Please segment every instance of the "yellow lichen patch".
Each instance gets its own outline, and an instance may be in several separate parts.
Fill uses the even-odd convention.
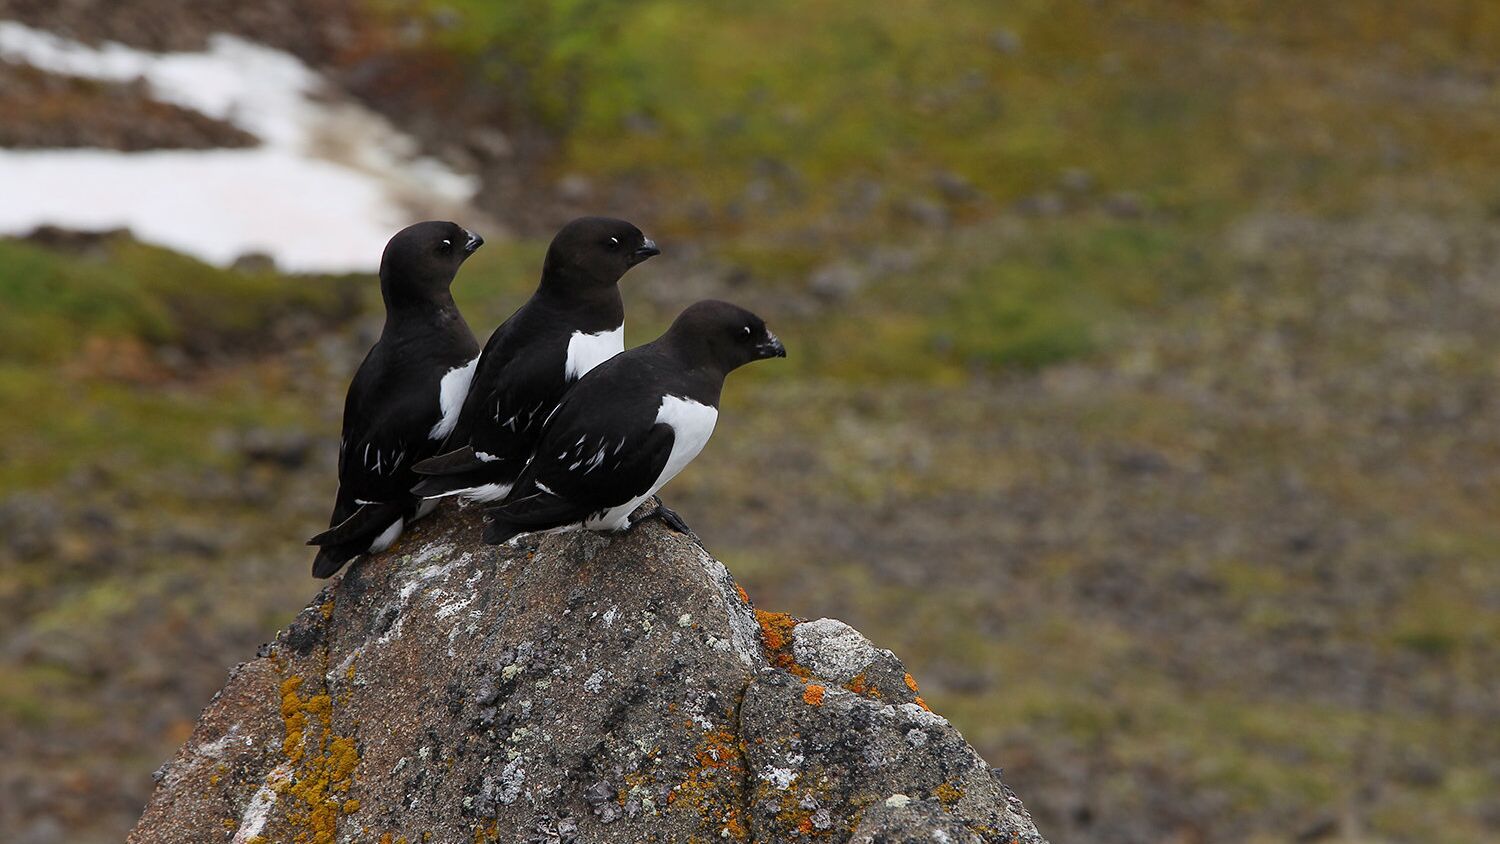
[[[358,811],[360,807],[360,801],[356,799],[350,799],[345,802],[342,807],[345,814],[351,814]]]
[[[908,688],[914,693],[919,692],[918,684],[910,673],[906,673],[903,679]]]
[[[932,795],[938,799],[944,806],[951,806],[956,803],[962,798],[963,794],[962,790],[946,782],[939,785],[932,790]]]
[[[286,730],[283,751],[295,768],[291,778],[277,786],[277,791],[290,798],[286,819],[297,829],[293,844],[334,844],[339,815],[357,810],[358,801],[345,801],[344,796],[352,785],[354,771],[359,760],[354,738],[335,735],[332,729],[333,701],[327,693],[305,696],[299,694],[303,681],[301,677],[292,676],[283,681],[281,688],[281,708]]]
[[[330,600],[322,603],[319,608],[322,616],[325,620],[331,619],[334,611],[334,602]]]
[[[792,634],[798,622],[794,617],[784,613],[776,613],[755,609],[755,615],[761,630],[761,635],[769,660],[778,667],[788,671],[804,679],[811,677],[811,672],[797,663],[792,652]]]
[[[498,840],[498,821],[492,820],[485,825],[479,826],[474,829],[473,844],[488,844]]]
[[[293,675],[284,680],[281,685],[281,712],[285,725],[285,736],[283,744],[283,753],[294,765],[302,759],[304,736],[307,724],[306,714],[302,710],[302,703],[297,691],[303,682],[301,677]]]
[[[817,684],[808,684],[804,690],[803,697],[804,702],[813,706],[821,706],[822,704],[825,692],[825,687]]]

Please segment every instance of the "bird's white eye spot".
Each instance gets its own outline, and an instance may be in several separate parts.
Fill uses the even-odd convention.
[[[611,238],[610,236],[610,242],[615,245],[619,245],[619,241],[618,238],[612,236]]]
[[[444,239],[441,243],[445,246],[451,246],[451,241],[448,239]]]
[[[743,327],[742,331],[744,335],[749,336],[752,332],[752,328],[748,325]]]

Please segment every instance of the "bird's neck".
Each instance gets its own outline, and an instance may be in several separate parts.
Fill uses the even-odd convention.
[[[672,336],[670,332],[655,343],[659,354],[663,355],[670,363],[670,371],[675,372],[674,379],[680,383],[672,385],[673,389],[686,397],[707,405],[717,407],[727,372],[713,362],[692,342]]]
[[[463,319],[449,290],[414,292],[405,291],[397,292],[388,285],[381,285],[386,309],[385,334],[399,334],[412,329],[444,328],[455,323],[462,323]]]
[[[601,284],[596,281],[574,276],[565,271],[549,270],[544,272],[534,299],[548,308],[566,312],[584,318],[589,324],[581,327],[602,330],[612,329],[623,323],[624,316],[623,301],[617,284]]]

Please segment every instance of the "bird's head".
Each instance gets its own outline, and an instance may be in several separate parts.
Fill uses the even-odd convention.
[[[759,316],[734,304],[717,300],[704,300],[691,305],[678,316],[667,333],[675,346],[687,350],[695,361],[700,360],[724,373],[757,360],[787,356],[785,347]]]
[[[658,246],[635,226],[627,221],[603,217],[585,217],[571,221],[559,231],[549,246],[544,265],[544,278],[563,280],[568,283],[607,287],[615,284],[632,267],[660,253]]]
[[[383,284],[397,294],[418,296],[447,290],[462,263],[484,243],[482,237],[452,222],[427,221],[408,226],[393,236],[387,244],[382,257],[380,274]]]

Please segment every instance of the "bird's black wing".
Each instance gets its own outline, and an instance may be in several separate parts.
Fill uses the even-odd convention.
[[[427,461],[417,470],[419,474],[446,475],[484,469],[489,474],[509,472],[513,478],[529,456],[544,423],[567,388],[564,371],[566,349],[541,339],[525,342],[525,323],[519,311],[494,331],[482,353],[457,424],[437,457]],[[463,453],[466,446],[473,449],[474,454]]]
[[[654,422],[659,402],[611,401],[612,394],[639,390],[621,390],[623,379],[597,378],[592,372],[566,397],[544,429],[531,461],[517,482],[516,489],[505,502],[487,510],[498,520],[528,531],[568,525],[623,504],[647,492],[662,472],[675,440],[671,426]],[[611,374],[607,368],[600,376]]]
[[[310,544],[326,545],[374,534],[390,526],[384,507],[377,511],[367,505],[406,505],[412,501],[409,490],[414,482],[411,465],[431,454],[435,444],[427,436],[440,417],[440,410],[429,391],[401,389],[399,384],[388,384],[368,374],[379,369],[366,363],[358,373],[346,399],[338,465],[339,488],[329,530],[311,540]]]

